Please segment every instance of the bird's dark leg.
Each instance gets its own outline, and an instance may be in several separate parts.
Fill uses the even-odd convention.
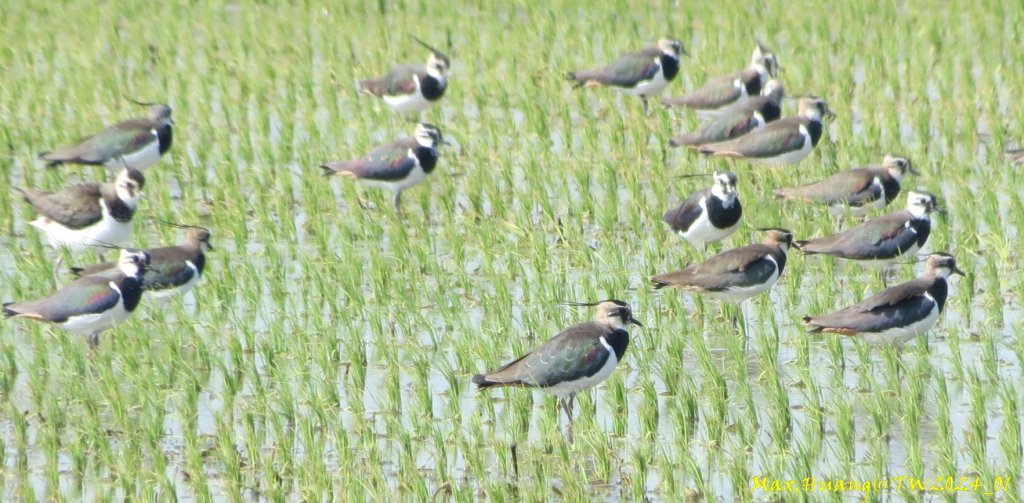
[[[517,451],[517,443],[512,443],[510,447],[511,455],[513,466],[515,479],[518,480],[519,478],[519,471]]]
[[[566,414],[568,421],[566,432],[567,441],[571,444],[573,441],[573,419],[572,414],[575,394],[571,394],[566,397],[559,399],[559,403]]]
[[[740,310],[743,321],[743,328],[744,344],[743,346],[744,354],[746,354],[748,349],[750,337],[749,328],[749,323],[745,305],[745,302],[740,302],[739,305]]]
[[[98,349],[100,332],[94,332],[87,335],[87,340],[90,351],[95,350],[97,347]]]
[[[643,106],[644,115],[645,117],[649,117],[649,108],[648,99],[645,97],[641,97],[642,102]]]
[[[560,403],[562,407],[566,414],[569,423],[571,424],[573,420],[573,416],[574,400],[575,394],[570,394],[569,396],[564,398],[560,399]]]
[[[60,271],[63,261],[63,253],[58,253],[58,257],[55,263],[53,272],[54,284],[58,285],[60,284],[59,277]]]
[[[397,191],[394,196],[393,204],[396,213],[401,213],[400,205],[400,201],[401,191]]]
[[[890,276],[895,279],[898,274],[899,269],[896,264],[890,264],[882,267],[882,279],[884,288],[888,288],[888,283]]]
[[[903,366],[902,353],[902,346],[897,346],[895,349],[897,360],[897,386],[901,388],[902,381],[901,372]]]

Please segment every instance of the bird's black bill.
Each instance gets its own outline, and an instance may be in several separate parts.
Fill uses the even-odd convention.
[[[636,325],[640,327],[644,327],[644,325],[637,320],[631,316],[628,321],[628,323],[630,323]]]

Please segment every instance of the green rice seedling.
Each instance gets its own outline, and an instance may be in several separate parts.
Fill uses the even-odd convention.
[[[1004,473],[1012,473],[1012,467],[1021,466],[1022,458],[1024,458],[1024,445],[1021,440],[1021,431],[1020,406],[1019,399],[1010,384],[1002,383],[999,387],[999,394],[1003,412],[1004,422],[1000,430],[999,444],[1003,455],[1005,466]],[[1020,487],[1011,483],[1005,485],[1009,498],[1020,498]]]
[[[1013,60],[1021,5],[988,1],[954,12],[932,2],[768,5],[753,11],[739,4],[590,6],[585,13],[571,3],[461,5],[444,13],[418,1],[328,5],[122,4],[101,11],[86,3],[6,5],[0,98],[1,179],[7,186],[55,187],[108,176],[102,167],[43,168],[35,156],[140,112],[121,96],[167,102],[174,108],[175,144],[149,171],[140,216],[200,224],[213,230],[217,251],[208,255],[209,274],[190,296],[162,307],[146,304],[89,355],[80,339],[17,320],[0,322],[0,441],[9,459],[0,487],[4,499],[427,499],[523,501],[626,499],[750,499],[748,477],[761,471],[851,475],[976,472],[993,484],[1014,451],[1009,395],[979,401],[970,394],[1019,380],[1024,338],[1013,330],[1022,291],[1011,245],[1024,222],[1013,161],[1002,152],[1020,142],[1022,108],[1012,86],[1024,73]],[[646,275],[707,258],[665,231],[659,215],[685,187],[670,187],[669,176],[726,167],[738,171],[748,226],[784,225],[802,238],[835,232],[841,224],[821,207],[776,202],[769,191],[875,161],[885,150],[909,156],[922,174],[904,180],[904,191],[921,185],[939,194],[950,215],[936,220],[928,248],[952,251],[973,275],[954,281],[940,325],[926,341],[904,348],[905,373],[880,349],[853,342],[852,374],[843,373],[844,338],[805,336],[797,317],[850,304],[881,287],[877,273],[839,261],[792,254],[771,299],[750,304],[752,365],[716,303],[684,296],[653,296],[643,288]],[[791,94],[817,93],[837,111],[815,152],[797,166],[767,170],[665,148],[668,136],[699,126],[699,118],[656,106],[645,117],[633,99],[610,90],[574,92],[561,74],[671,35],[684,41],[690,54],[665,96],[693,91],[708,77],[738,69],[749,54],[749,27],[786,18],[765,43],[779,55]],[[511,392],[480,401],[467,377],[575,321],[577,312],[543,307],[627,290],[650,329],[633,338],[625,371],[586,401],[596,415],[579,423],[574,444],[564,443],[551,401],[533,410],[537,395]],[[315,166],[406,135],[409,120],[430,120],[453,142],[429,180],[406,193],[406,213],[394,216],[386,193],[345,183],[324,183]],[[42,294],[68,279],[52,260],[86,263],[96,258],[52,251],[27,223],[34,216],[11,189],[0,194],[0,302]],[[417,118],[406,118],[353,90],[352,82],[425,57],[421,48],[393,26],[414,26],[426,16],[440,29],[416,35],[452,56],[451,86],[442,100]],[[175,231],[138,220],[133,245],[154,246],[176,240]],[[509,444],[518,445],[521,475],[513,482]],[[721,249],[758,240],[744,228]],[[345,476],[366,463],[383,468],[362,478]],[[791,431],[789,441],[770,441],[772,428]],[[75,19],[76,30],[52,31],[65,19]],[[899,266],[898,279],[910,279],[912,267]],[[871,218],[903,205],[902,196]],[[839,501],[850,494],[805,496]]]
[[[970,409],[971,413],[967,420],[965,435],[970,442],[966,458],[976,470],[984,475],[988,474],[986,459],[987,451],[986,447],[988,436],[988,421],[984,412],[985,403],[987,394],[975,369],[970,369],[967,374],[966,389],[970,399]]]

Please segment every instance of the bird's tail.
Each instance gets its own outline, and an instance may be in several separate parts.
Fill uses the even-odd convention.
[[[671,147],[679,147],[684,146],[689,147],[692,149],[698,149],[702,140],[699,134],[695,133],[689,133],[677,136],[670,139],[669,143]]]
[[[490,381],[487,379],[486,375],[482,374],[477,374],[472,378],[472,382],[478,386],[478,389],[484,389],[496,386],[499,386],[506,383]]]
[[[10,318],[20,313],[18,313],[12,309],[8,307],[15,303],[12,302],[7,302],[2,304],[2,314],[4,318]]]
[[[804,316],[802,319],[805,325],[808,325],[809,328],[808,333],[820,333],[823,331],[823,327],[820,325],[813,324],[813,317],[809,316]]]
[[[589,72],[585,71],[569,71],[565,76],[567,80],[573,81],[573,88],[577,88],[584,87],[586,84],[592,77]]]

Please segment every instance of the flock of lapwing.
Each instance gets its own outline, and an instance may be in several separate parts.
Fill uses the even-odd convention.
[[[824,136],[826,118],[834,115],[825,100],[812,96],[799,97],[797,115],[783,117],[784,85],[776,78],[779,66],[776,56],[758,41],[748,68],[712,79],[690,95],[662,99],[664,107],[694,112],[706,122],[699,129],[672,137],[669,145],[687,148],[705,156],[729,158],[760,165],[792,165],[808,157]],[[150,116],[121,122],[78,144],[39,155],[49,166],[70,163],[105,166],[118,171],[113,183],[84,183],[53,193],[30,189],[19,189],[40,216],[31,225],[44,232],[53,248],[117,247],[131,240],[132,221],[145,183],[144,170],[156,163],[172,144],[171,108],[148,103]],[[763,242],[726,250],[682,270],[652,276],[653,288],[677,288],[736,304],[770,290],[785,270],[791,247],[808,254],[825,254],[860,263],[894,266],[907,261],[926,245],[931,228],[930,214],[939,209],[936,197],[925,190],[907,192],[906,209],[866,220],[832,236],[798,240],[782,227],[764,228]],[[72,269],[80,278],[42,299],[3,304],[3,316],[47,321],[67,330],[86,335],[94,347],[101,332],[126,319],[144,295],[165,298],[189,291],[201,277],[210,245],[210,231],[185,225],[187,238],[183,245],[144,250],[122,249],[117,262]],[[515,386],[539,388],[555,394],[571,423],[573,396],[604,381],[623,357],[629,343],[628,324],[638,324],[629,305],[617,299],[585,304],[596,308],[595,319],[569,327],[544,344],[511,363],[471,378],[480,387]],[[857,336],[870,343],[900,345],[932,328],[942,310],[948,293],[947,277],[960,271],[953,256],[935,252],[927,257],[923,276],[889,288],[841,311],[803,318],[811,331]],[[328,162],[321,166],[325,175],[343,177],[392,191],[395,211],[400,211],[401,192],[424,181],[439,164],[439,146],[446,142],[439,126],[417,122],[413,135],[379,147],[358,158]],[[886,154],[880,165],[855,168],[805,185],[774,190],[778,200],[811,203],[838,215],[864,218],[899,198],[903,177],[915,172],[909,159]],[[606,66],[566,73],[576,87],[611,87],[639,97],[647,115],[650,100],[661,95],[681,70],[680,56],[687,54],[679,40],[663,39],[640,51],[625,54]],[[662,217],[670,229],[702,252],[735,234],[744,218],[735,173],[725,169],[713,172],[711,187],[695,192]],[[358,92],[370,94],[405,116],[421,113],[443,97],[448,86],[449,56],[417,39],[429,51],[427,63],[399,66],[383,77],[356,82]]]
[[[50,168],[65,164],[98,165],[118,172],[112,183],[80,183],[56,192],[27,188],[16,188],[39,216],[29,224],[42,232],[52,247],[80,251],[91,247],[116,248],[132,240],[134,217],[146,183],[143,171],[155,164],[171,147],[173,136],[172,108],[162,104],[139,103],[150,107],[150,116],[120,122],[76,144],[38,155]],[[186,293],[198,283],[205,266],[205,252],[212,249],[209,230],[199,227],[171,224],[186,228],[186,241],[180,245],[141,250],[122,248],[117,261],[72,268],[72,273],[79,278],[46,297],[28,301],[3,303],[4,318],[26,318],[51,323],[64,330],[86,336],[91,347],[97,346],[102,332],[126,320],[140,303],[144,292],[160,301]]]

